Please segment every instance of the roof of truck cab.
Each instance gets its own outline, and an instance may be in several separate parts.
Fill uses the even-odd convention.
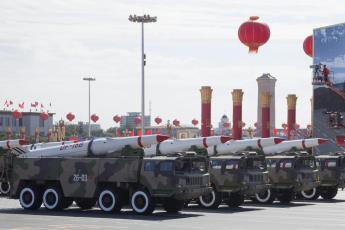
[[[293,159],[297,157],[296,155],[291,155],[293,156],[289,155],[275,155],[273,156],[266,156],[266,159]]]
[[[217,155],[219,156],[215,155],[217,156],[211,156],[210,158],[211,160],[218,159],[241,159],[245,157],[246,156],[240,155]]]
[[[333,156],[327,155],[319,155],[315,157],[318,159],[337,159],[342,157],[343,156],[337,155],[331,155]]]

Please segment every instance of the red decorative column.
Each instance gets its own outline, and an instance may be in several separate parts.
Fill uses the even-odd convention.
[[[201,96],[201,135],[204,137],[210,136],[211,134],[211,105],[212,91],[213,91],[210,86],[202,86],[201,90],[200,88]]]
[[[293,135],[292,135],[295,129],[296,119],[296,105],[297,97],[295,94],[291,94],[287,96],[287,100],[288,110],[287,118],[288,132],[288,138],[289,140],[293,139]]]
[[[261,131],[261,137],[265,138],[270,136],[270,93],[268,92],[263,92],[261,95],[261,110],[262,114],[261,119],[261,126],[262,124]]]
[[[242,105],[243,91],[240,89],[234,89],[232,93],[233,105],[233,120],[232,137],[233,139],[238,140],[242,139]]]

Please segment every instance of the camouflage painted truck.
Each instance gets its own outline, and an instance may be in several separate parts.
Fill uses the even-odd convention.
[[[134,212],[138,214],[151,214],[157,205],[162,205],[167,212],[176,212],[181,210],[186,199],[192,199],[209,192],[209,176],[205,159],[196,155],[180,154],[176,150],[174,154],[146,156],[141,148],[164,140],[161,136],[150,135],[141,137],[115,138],[102,138],[94,140],[44,148],[28,151],[20,155],[8,154],[6,168],[9,173],[9,180],[11,187],[9,198],[18,199],[24,209],[34,210],[40,208],[43,203],[47,210],[61,210],[69,207],[73,201],[82,209],[90,209],[97,203],[101,210],[108,212],[120,211],[124,205],[130,205]],[[169,145],[174,140],[166,140]],[[204,143],[212,144],[203,139]]]
[[[199,197],[197,201],[203,208],[217,208],[224,201],[229,207],[236,207],[243,204],[245,198],[253,196],[257,193],[267,190],[267,178],[268,178],[266,166],[265,157],[263,154],[259,154],[255,151],[245,151],[246,149],[250,149],[259,151],[262,147],[273,145],[280,143],[283,140],[279,138],[258,138],[260,139],[237,140],[233,140],[229,141],[224,144],[218,145],[208,149],[210,169],[209,170],[211,178],[212,192]]]
[[[345,153],[331,153],[327,155],[322,155],[316,156],[316,163],[318,170],[318,174],[320,183],[317,187],[310,190],[304,191],[301,192],[301,197],[305,199],[312,200],[316,200],[320,195],[323,199],[328,200],[333,199],[337,194],[339,188],[344,189],[345,185]]]

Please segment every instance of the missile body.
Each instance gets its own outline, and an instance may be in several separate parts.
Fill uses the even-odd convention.
[[[53,146],[45,148],[41,148],[29,151],[18,156],[23,158],[28,157],[34,158],[37,157],[81,157],[103,155],[122,150],[126,146],[130,146],[133,148],[142,148],[154,144],[160,143],[160,142],[169,138],[168,136],[158,135],[147,135],[143,136],[128,137],[114,138],[100,138],[93,140],[83,141],[74,143],[66,144],[62,144],[57,146]]]
[[[294,140],[284,141],[276,145],[272,146],[268,146],[263,148],[263,152],[266,154],[272,154],[285,152],[293,149],[300,150],[301,150],[317,146],[326,142],[327,140],[328,139],[316,138],[313,138],[309,139],[304,139]]]
[[[0,141],[0,147],[4,149],[10,149],[12,148],[21,146],[26,144],[26,141],[22,139],[14,139],[16,140],[12,140]]]
[[[187,151],[191,149],[194,145],[197,148],[204,149],[208,148],[208,147],[223,143],[224,143],[232,138],[225,136],[208,136],[210,137],[190,138],[182,139],[166,140],[162,142],[158,145],[154,145],[149,148],[144,149],[146,157],[147,156],[152,156],[157,154],[157,149],[162,154],[171,154],[179,152]]]
[[[226,154],[235,153],[239,151],[243,151],[249,148],[256,150],[262,149],[263,147],[276,145],[284,140],[285,139],[274,137],[270,137],[268,138],[258,138],[254,139],[238,140],[230,140],[223,144],[219,144],[213,147],[209,147],[208,149],[208,153],[209,155],[222,154]]]

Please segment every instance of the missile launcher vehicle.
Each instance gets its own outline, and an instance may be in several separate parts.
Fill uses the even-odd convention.
[[[333,199],[337,194],[339,188],[344,189],[345,185],[345,153],[331,153],[327,155],[320,155],[316,156],[316,163],[318,170],[318,175],[320,183],[317,187],[310,190],[304,191],[301,192],[301,197],[308,200],[316,200],[320,195],[323,199],[328,200]]]
[[[18,155],[11,151],[4,156],[4,169],[7,173],[9,183],[11,187],[8,197],[12,199],[19,199],[20,204],[24,209],[33,210],[40,208],[42,204],[49,210],[59,210],[67,208],[74,202],[82,209],[90,209],[97,203],[101,210],[108,213],[120,211],[123,206],[130,205],[134,212],[138,214],[149,214],[153,212],[156,206],[161,205],[167,212],[179,212],[183,207],[184,201],[196,198],[210,192],[208,166],[205,158],[186,152],[180,153],[180,145],[175,145],[175,150],[169,148],[169,154],[145,155],[143,148],[165,141],[166,137],[158,135],[146,135],[148,136],[122,138],[120,142],[117,138],[102,138],[84,142],[80,142],[30,150]],[[208,138],[199,138],[199,142],[203,143],[208,146],[223,143],[221,136],[217,142],[213,136]],[[192,138],[190,142],[190,149],[194,146],[197,138]],[[187,146],[188,140],[184,140],[183,149]],[[172,140],[167,140],[170,146],[175,144]]]

